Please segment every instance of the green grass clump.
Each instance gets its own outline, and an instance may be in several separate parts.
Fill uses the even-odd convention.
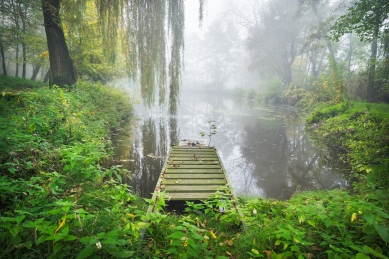
[[[41,81],[33,81],[26,79],[24,79],[19,77],[15,78],[10,76],[0,75],[0,90],[4,91],[5,90],[9,89],[10,90],[20,90],[28,88],[38,88],[47,85],[47,84]]]
[[[334,105],[328,105],[328,103],[323,103],[314,109],[314,111],[310,114],[306,120],[308,124],[318,123],[319,122],[336,116],[339,114],[343,113],[351,107],[353,105],[349,102],[344,102]]]

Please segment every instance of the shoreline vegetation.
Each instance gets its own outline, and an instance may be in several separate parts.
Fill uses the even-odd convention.
[[[117,166],[103,167],[112,155],[112,147],[109,139],[110,131],[119,126],[120,121],[131,116],[132,108],[129,96],[117,89],[97,84],[79,82],[75,88],[56,88],[17,78],[0,76],[0,239],[0,258],[236,258],[389,258],[389,214],[388,209],[389,105],[341,101],[337,103],[321,102],[306,120],[311,132],[321,144],[334,151],[332,155],[350,164],[350,177],[354,183],[353,190],[318,191],[298,193],[286,201],[246,197],[239,199],[241,210],[245,217],[245,226],[241,225],[238,214],[228,202],[224,213],[220,213],[219,208],[223,193],[217,193],[213,199],[201,204],[188,203],[187,214],[178,215],[162,213],[165,204],[162,198],[158,203],[161,213],[150,213],[146,219],[147,201],[131,193],[126,185],[121,184],[121,175],[130,173]],[[289,104],[306,105],[315,97],[295,89],[287,92]],[[141,241],[139,234],[145,226],[147,230],[146,237]]]

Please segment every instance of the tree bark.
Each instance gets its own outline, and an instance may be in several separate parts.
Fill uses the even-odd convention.
[[[49,68],[46,73],[44,78],[44,82],[47,83],[49,80],[50,72],[50,68]]]
[[[16,77],[18,77],[19,73],[19,60],[18,62],[19,58],[19,44],[17,44],[16,47],[15,61],[16,61],[15,76]]]
[[[291,71],[291,66],[289,62],[288,58],[286,54],[282,54],[281,56],[283,67],[283,77],[282,75],[283,83],[287,86],[289,86],[291,82],[292,78]]]
[[[2,42],[0,42],[0,52],[2,60],[2,64],[3,72],[4,75],[7,75],[7,72],[6,68],[5,59],[4,48]]]
[[[41,0],[44,19],[47,42],[49,53],[50,68],[49,83],[50,86],[55,85],[62,87],[74,85],[76,82],[76,73],[73,62],[70,56],[66,43],[63,31],[61,25],[60,17],[59,13],[60,9],[60,0]]]
[[[22,56],[23,60],[22,69],[22,76],[25,80],[26,76],[26,72],[27,60],[27,54],[26,45],[23,41],[22,46]]]
[[[33,69],[33,73],[32,76],[30,80],[35,81],[41,67],[41,64],[39,64]]]
[[[367,89],[368,101],[372,102],[374,99],[375,89],[375,74],[376,66],[377,48],[378,46],[377,41],[377,37],[374,37],[374,38],[371,44],[371,52],[368,76],[368,87]]]

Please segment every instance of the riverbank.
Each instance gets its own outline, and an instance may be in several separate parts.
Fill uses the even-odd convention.
[[[308,126],[316,139],[321,144],[326,146],[330,151],[332,156],[350,165],[351,169],[349,177],[354,183],[355,190],[363,193],[376,190],[386,191],[389,186],[388,172],[389,164],[389,105],[385,104],[350,102],[344,102],[335,105],[327,104],[322,104],[315,109],[307,119]]]
[[[110,159],[112,152],[110,140],[110,131],[118,127],[121,120],[131,116],[132,107],[128,96],[123,92],[102,85],[79,82],[76,88],[69,89],[51,88],[42,84],[16,78],[1,76],[0,114],[0,132],[0,189],[1,197],[0,214],[1,258],[70,258],[75,257],[84,258],[92,254],[95,249],[98,254],[110,254],[114,256],[126,256],[131,255],[125,245],[135,238],[136,226],[130,226],[124,220],[134,220],[134,211],[141,210],[136,203],[143,202],[127,191],[128,187],[120,184],[121,175],[128,173],[116,165],[106,169],[101,165]],[[101,253],[95,245],[100,242],[105,244]]]
[[[0,257],[9,258],[171,258],[354,258],[387,258],[389,251],[387,247],[389,218],[384,190],[379,189],[368,192],[351,194],[343,190],[296,193],[290,200],[282,201],[272,199],[244,198],[239,200],[244,219],[244,226],[239,220],[239,216],[227,201],[224,214],[219,211],[220,196],[201,204],[189,204],[187,209],[190,213],[182,215],[162,212],[165,204],[163,200],[158,201],[162,213],[148,214],[149,223],[145,225],[147,202],[128,191],[128,186],[120,184],[121,175],[127,173],[118,166],[107,168],[102,167],[112,154],[112,147],[109,139],[110,131],[119,125],[120,121],[131,114],[131,105],[127,95],[112,88],[80,82],[74,90],[32,86],[28,80],[15,83],[13,78],[5,78],[13,82],[1,87],[0,150],[1,167],[0,192],[1,196],[0,217]],[[139,234],[144,225],[147,230],[145,240],[139,240]],[[315,122],[322,126],[326,122]]]

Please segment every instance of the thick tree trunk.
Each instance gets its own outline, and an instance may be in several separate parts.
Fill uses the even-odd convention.
[[[5,59],[4,48],[2,42],[0,42],[0,51],[2,62],[3,74],[6,75],[7,75],[6,65],[5,63]]]
[[[63,87],[66,85],[70,86],[76,84],[76,74],[73,62],[69,54],[64,35],[61,25],[59,12],[60,8],[60,0],[41,0],[44,19],[47,42],[49,53],[50,67],[50,71],[49,82],[50,86],[55,85],[53,84]]]

